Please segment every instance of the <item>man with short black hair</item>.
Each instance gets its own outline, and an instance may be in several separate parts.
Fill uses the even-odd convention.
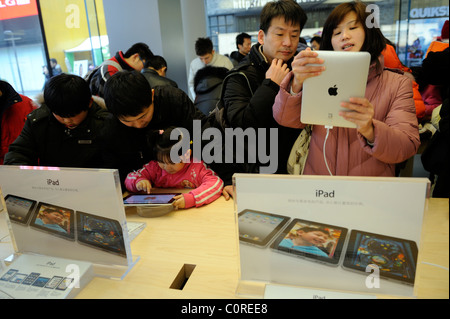
[[[147,44],[143,43],[134,43],[124,54],[122,51],[118,51],[115,56],[104,62],[99,67],[90,77],[89,84],[92,94],[101,97],[103,97],[105,83],[114,74],[122,70],[127,70],[131,71],[134,70],[141,71],[144,67],[146,62],[154,56]]]
[[[195,44],[195,49],[197,57],[191,62],[190,67],[188,82],[189,93],[193,102],[195,99],[194,79],[198,70],[206,66],[224,67],[229,70],[233,68],[233,65],[229,58],[216,52],[213,48],[213,42],[208,38],[198,38]]]
[[[147,61],[145,67],[140,71],[145,77],[148,81],[151,87],[169,85],[174,87],[178,87],[176,82],[166,77],[167,67],[167,63],[165,59],[161,56],[155,55]]]
[[[276,128],[278,133],[278,166],[277,173],[286,173],[286,164],[291,149],[301,130],[285,128],[277,124],[273,117],[272,108],[275,98],[279,91],[279,85],[289,71],[293,58],[296,53],[301,31],[306,23],[307,17],[304,11],[296,1],[290,0],[269,1],[263,8],[260,17],[260,29],[258,33],[258,43],[253,45],[249,53],[236,68],[246,75],[251,87],[251,92],[244,76],[233,76],[224,84],[225,88],[223,100],[224,104],[226,121],[232,128],[266,128],[267,143],[269,144],[269,128]],[[258,161],[253,165],[245,165],[244,172],[257,173],[262,164]]]
[[[240,63],[245,56],[250,52],[251,46],[251,37],[249,34],[245,33],[241,33],[236,36],[236,45],[237,51],[233,51],[230,55],[230,58],[234,66],[235,66]]]
[[[121,183],[125,180],[128,173],[141,168],[150,161],[154,159],[152,150],[147,143],[147,133],[156,130],[163,130],[171,126],[186,128],[193,137],[193,120],[206,120],[205,115],[197,109],[187,95],[181,89],[170,86],[157,86],[152,89],[142,73],[134,71],[121,71],[112,76],[105,85],[104,97],[107,109],[115,116],[105,126],[105,140],[103,144],[104,148],[103,154],[107,167],[119,169]]]

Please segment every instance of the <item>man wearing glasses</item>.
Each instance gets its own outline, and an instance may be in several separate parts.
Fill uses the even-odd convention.
[[[111,76],[119,71],[126,70],[131,71],[135,70],[140,72],[144,67],[145,63],[154,56],[152,52],[145,43],[134,43],[124,54],[122,51],[118,51],[115,56],[104,62],[87,77],[87,80],[90,86],[91,91],[93,96],[98,96],[103,98],[104,92],[104,87],[106,82]]]

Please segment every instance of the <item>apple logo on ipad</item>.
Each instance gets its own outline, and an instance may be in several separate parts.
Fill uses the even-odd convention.
[[[337,91],[338,89],[335,84],[334,87],[330,87],[328,90],[328,94],[331,96],[337,96],[338,92]]]

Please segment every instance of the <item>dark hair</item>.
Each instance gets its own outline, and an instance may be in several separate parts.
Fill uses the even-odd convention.
[[[142,73],[135,71],[121,71],[116,73],[106,82],[104,90],[104,98],[107,109],[114,115],[119,118],[123,116],[136,116],[143,112],[144,109],[148,107],[153,103],[152,92],[150,85]]]
[[[311,38],[310,43],[313,43],[311,42],[316,41],[320,46],[322,39],[320,36],[315,36]]]
[[[249,34],[245,33],[241,33],[236,36],[236,44],[237,50],[238,48],[239,50],[238,45],[243,45],[244,41],[244,39],[251,39],[251,36]]]
[[[145,67],[147,68],[150,67],[154,68],[155,70],[159,70],[164,67],[168,68],[167,67],[167,63],[165,59],[161,56],[156,55],[146,61]]]
[[[198,38],[196,42],[195,43],[195,51],[197,56],[202,56],[207,54],[212,53],[213,49],[213,44],[210,38]]]
[[[163,163],[179,163],[180,161],[179,157],[183,155],[184,151],[183,147],[183,143],[188,141],[183,140],[185,137],[182,131],[176,127],[172,126],[160,131],[152,131],[148,134],[147,139],[148,144],[153,150],[154,157],[156,161]],[[179,143],[179,147],[180,146],[177,153],[178,157],[174,160],[171,156],[172,148]],[[175,136],[178,136],[178,139],[174,139]]]
[[[365,33],[365,40],[361,50],[369,52],[371,56],[371,62],[378,61],[378,58],[386,45],[385,38],[379,28],[375,27],[368,28],[366,24],[366,20],[370,13],[371,12],[366,12],[366,5],[359,1],[354,1],[346,3],[342,3],[335,8],[328,17],[324,25],[322,35],[321,50],[333,50],[331,41],[334,30],[349,12],[355,12],[358,21],[363,26]]]
[[[305,25],[307,20],[307,15],[297,2],[293,0],[280,0],[268,2],[264,7],[261,12],[260,19],[260,29],[266,34],[271,24],[272,19],[278,17],[284,17],[286,23],[290,23],[293,25],[300,25],[300,32]]]
[[[135,43],[127,50],[123,56],[125,57],[123,58],[128,58],[134,54],[138,53],[140,58],[143,60],[147,61],[148,60],[154,56],[147,44],[143,43]]]
[[[76,75],[63,73],[53,77],[46,83],[43,96],[45,103],[52,113],[65,118],[75,116],[89,109],[92,97],[88,83],[82,78]]]

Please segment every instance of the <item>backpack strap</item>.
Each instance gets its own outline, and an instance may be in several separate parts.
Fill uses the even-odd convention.
[[[222,83],[221,93],[220,94],[218,103],[221,102],[222,99],[225,91],[225,85],[228,79],[232,76],[236,75],[240,75],[244,77],[245,79],[252,96],[253,96],[254,93],[252,89],[249,81],[245,73],[244,73],[240,71],[231,71],[224,79]],[[223,108],[223,104],[222,102],[222,106]]]
[[[118,71],[122,71],[123,70],[119,63],[116,62],[111,60],[105,60],[100,66],[100,74],[103,80],[106,82],[107,80],[105,76],[107,71],[107,66],[111,65],[111,66],[115,67]],[[106,65],[106,70],[105,68]]]

